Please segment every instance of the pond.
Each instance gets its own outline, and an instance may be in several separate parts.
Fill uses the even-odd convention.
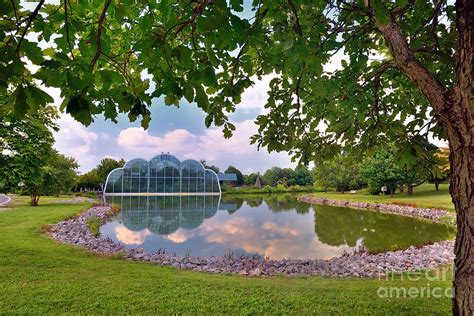
[[[107,197],[107,202],[119,206],[121,210],[117,216],[101,227],[101,234],[129,248],[142,248],[148,252],[163,250],[180,256],[189,255],[206,257],[230,255],[259,255],[274,259],[290,258],[295,259],[329,259],[364,248],[373,252],[407,248],[412,245],[419,245],[449,239],[454,236],[454,229],[449,226],[411,218],[389,214],[331,206],[313,205],[297,201],[296,195],[267,194],[259,196],[124,196]]]

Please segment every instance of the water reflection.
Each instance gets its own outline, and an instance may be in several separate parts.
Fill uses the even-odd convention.
[[[350,252],[362,246],[374,251],[380,251],[451,238],[453,231],[446,226],[393,215],[327,206],[313,206],[297,201],[295,195],[281,195],[247,196],[242,197],[196,196],[157,196],[143,197],[135,196],[107,197],[108,202],[120,205],[121,211],[115,219],[100,228],[103,234],[129,247],[141,247],[148,251],[155,251],[161,248],[179,255],[191,254],[197,256],[219,256],[229,253],[236,255],[257,253],[274,259],[283,258],[297,258],[326,259],[340,255],[344,252]]]

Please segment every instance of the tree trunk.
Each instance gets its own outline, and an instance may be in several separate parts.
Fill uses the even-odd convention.
[[[457,214],[457,233],[455,247],[455,263],[453,313],[457,315],[474,315],[474,0],[457,0],[456,5],[456,25],[458,33],[458,47],[456,69],[456,83],[451,94],[452,102],[447,104],[445,113],[448,123],[442,123],[449,141],[451,174],[450,192]]]
[[[40,197],[40,195],[33,194],[32,196],[31,194],[31,198],[30,202],[31,206],[38,206],[39,201]]]
[[[413,184],[409,183],[411,184],[408,184],[407,194],[409,195],[413,195],[414,188]]]
[[[440,183],[439,179],[435,178],[434,180],[435,188],[436,191],[439,191],[439,183]]]
[[[474,0],[456,0],[456,24],[458,40],[456,56],[455,83],[451,89],[447,89],[439,79],[416,58],[394,17],[392,15],[389,22],[377,20],[375,14],[375,24],[382,33],[396,64],[401,71],[419,90],[434,109],[438,121],[442,126],[449,142],[451,175],[450,192],[457,215],[457,233],[455,247],[455,255],[453,313],[457,315],[474,315]],[[366,0],[365,5],[370,7],[370,1]]]
[[[453,312],[456,315],[474,315],[474,201],[474,131],[473,120],[469,117],[465,117],[464,122],[459,122],[453,125],[448,134],[451,153],[450,154],[451,173],[450,192],[457,214],[457,233],[455,247],[455,260]]]
[[[404,191],[404,185],[405,184],[401,183],[399,185],[399,190],[402,194]]]

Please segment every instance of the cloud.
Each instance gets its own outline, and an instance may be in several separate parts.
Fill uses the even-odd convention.
[[[60,131],[54,133],[55,142],[55,148],[64,154],[76,158],[81,163],[94,161],[98,158],[92,153],[95,141],[96,143],[100,137],[99,135],[93,132],[89,131],[81,124],[68,115],[62,115],[58,123],[60,128]]]
[[[162,152],[168,152],[177,156],[180,160],[189,159],[205,159],[208,163],[216,164],[223,169],[230,165],[233,165],[245,172],[262,171],[275,165],[284,166],[291,166],[290,157],[285,153],[269,153],[265,150],[257,151],[256,145],[250,145],[250,137],[258,131],[255,123],[250,120],[247,120],[236,124],[236,130],[233,136],[229,139],[224,138],[220,129],[214,128],[205,130],[202,135],[195,135],[184,129],[176,129],[169,132],[160,137],[151,134],[150,131],[135,127],[125,129],[121,131],[117,138],[117,143],[127,155],[124,156],[131,158],[140,157],[150,160],[153,156]]]
[[[153,235],[148,229],[145,229],[141,231],[137,232],[132,231],[123,226],[117,226],[115,229],[117,239],[121,242],[128,245],[141,245],[145,241],[146,237]]]
[[[161,148],[166,151],[175,152],[181,152],[192,145],[197,137],[186,130],[182,129],[176,129],[166,133],[163,137],[153,136],[147,131],[142,128],[133,127],[121,131],[117,139],[117,144],[123,147],[136,150],[138,152],[143,149],[147,153],[157,154],[156,149]]]

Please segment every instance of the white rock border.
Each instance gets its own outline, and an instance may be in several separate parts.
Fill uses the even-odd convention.
[[[172,255],[163,250],[153,253],[147,253],[141,248],[128,249],[106,237],[94,236],[87,225],[87,218],[94,216],[104,222],[115,214],[109,206],[94,206],[73,219],[66,220],[50,226],[49,233],[53,239],[65,243],[82,246],[96,253],[119,256],[131,260],[152,262],[162,265],[191,270],[218,273],[226,273],[255,276],[290,275],[313,275],[337,277],[380,277],[390,273],[431,269],[453,262],[454,241],[443,241],[420,247],[411,246],[407,249],[376,254],[364,252],[349,254],[327,260],[304,260],[288,259],[274,260],[248,256],[236,257],[231,256],[206,258],[189,256],[180,257]],[[398,208],[379,206],[381,211],[431,219],[439,223],[444,215],[440,216],[422,211],[408,210],[393,211]],[[314,197],[302,196],[299,200],[311,203],[330,204],[332,200],[315,200]],[[333,205],[347,206],[356,205],[351,202],[336,201]],[[357,208],[363,208],[359,203]]]
[[[297,198],[300,201],[312,204],[328,205],[368,210],[373,210],[381,212],[417,218],[426,219],[438,223],[450,223],[454,224],[455,220],[454,213],[441,209],[418,208],[410,206],[393,204],[371,203],[352,201],[339,200],[331,199],[309,195],[302,195]]]

